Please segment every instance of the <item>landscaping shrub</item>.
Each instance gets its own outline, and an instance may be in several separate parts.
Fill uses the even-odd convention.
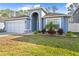
[[[41,30],[37,30],[38,33],[41,33]]]
[[[0,32],[5,32],[4,29],[0,29]]]
[[[71,32],[74,34],[79,36],[79,32]]]
[[[35,31],[34,34],[37,34],[42,32],[39,30]]]
[[[62,28],[61,28],[60,29],[59,28],[57,32],[59,35],[63,35],[64,32]]]
[[[37,34],[39,32],[35,31],[34,34]]]
[[[50,34],[52,35],[56,34],[55,28],[56,30],[59,26],[56,24],[52,24],[54,23],[50,22],[44,27],[49,30],[47,31],[49,35]]]
[[[56,34],[56,31],[51,29],[50,29],[46,32],[48,32],[48,34],[52,35]]]
[[[44,27],[47,29],[53,29],[53,24],[54,23],[50,22]]]
[[[42,29],[41,33],[42,31],[42,34],[44,34],[46,33],[46,29]]]
[[[66,33],[67,38],[68,37],[72,37],[73,35],[74,34],[70,31]]]

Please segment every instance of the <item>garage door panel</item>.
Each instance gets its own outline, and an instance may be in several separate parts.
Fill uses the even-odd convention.
[[[23,20],[21,21],[6,21],[6,31],[9,32],[20,33],[24,33],[25,25],[24,21]]]

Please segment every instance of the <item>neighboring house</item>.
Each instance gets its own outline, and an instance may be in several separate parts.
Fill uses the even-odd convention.
[[[68,24],[68,31],[77,32],[79,32],[79,6],[73,13],[71,17],[70,18],[71,20]]]
[[[11,18],[10,18],[6,20],[5,21],[5,30],[6,32],[19,33],[24,33],[33,32],[37,30],[42,30],[48,22],[52,21],[54,23],[59,25],[59,28],[63,28],[64,32],[67,32],[68,30],[68,20],[69,16],[64,14],[58,13],[49,13],[43,8],[39,8],[41,7],[38,8],[30,9],[27,15],[26,16],[22,16],[16,17],[18,16]]]

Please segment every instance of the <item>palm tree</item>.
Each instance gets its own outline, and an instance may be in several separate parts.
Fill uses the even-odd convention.
[[[56,24],[52,24],[54,23],[50,22],[44,27],[47,29],[52,29],[50,30],[54,29],[57,29],[59,26]]]
[[[51,22],[50,22],[44,27],[49,30],[47,32],[52,35],[55,34],[56,34],[55,28],[59,27],[57,26],[59,25],[54,24]]]
[[[53,23],[51,22],[50,22],[44,27],[47,29],[51,29],[52,31],[53,27]]]

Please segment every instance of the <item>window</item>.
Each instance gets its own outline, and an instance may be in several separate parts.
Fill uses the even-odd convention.
[[[57,18],[50,18],[49,17],[48,22],[52,22],[54,24],[59,24],[59,19]]]

